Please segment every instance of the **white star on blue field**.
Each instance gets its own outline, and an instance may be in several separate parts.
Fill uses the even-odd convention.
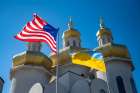
[[[140,70],[139,71],[140,63],[140,53],[139,55],[140,49],[140,11],[140,1],[138,0],[0,0],[0,44],[0,76],[4,79],[5,83],[4,86],[3,93],[9,93],[10,89],[10,70],[12,67],[12,57],[16,54],[25,51],[27,46],[27,43],[16,40],[14,37],[17,33],[21,31],[25,24],[32,19],[33,13],[36,13],[44,19],[50,24],[54,26],[59,28],[60,38],[62,37],[62,33],[67,29],[68,16],[72,16],[72,19],[74,23],[74,26],[81,34],[82,47],[89,48],[94,48],[98,46],[97,42],[96,33],[99,27],[99,16],[103,16],[105,21],[105,25],[112,30],[114,41],[116,43],[123,44],[127,46],[130,52],[135,68],[133,75],[136,83],[137,89],[140,93],[140,78],[139,74]],[[42,52],[48,55],[51,50],[50,49],[47,44],[43,44],[43,47]],[[62,40],[61,38],[60,44],[62,44]],[[62,45],[59,46],[62,47]]]

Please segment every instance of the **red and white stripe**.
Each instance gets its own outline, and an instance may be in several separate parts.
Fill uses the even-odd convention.
[[[36,15],[34,15],[34,19],[26,24],[22,31],[15,36],[16,39],[21,40],[27,42],[44,42],[48,44],[53,52],[56,52],[56,42],[53,36],[49,33],[43,30],[43,28],[47,23],[47,22],[43,20],[43,19]]]

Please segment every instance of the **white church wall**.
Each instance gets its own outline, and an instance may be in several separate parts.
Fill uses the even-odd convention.
[[[68,72],[72,72],[79,75],[85,75],[89,72],[89,68],[83,66],[77,65],[71,63],[69,64],[68,64],[61,66],[61,69],[59,69],[59,74],[62,75]]]
[[[14,77],[13,75],[12,80],[11,93],[29,93],[29,91],[34,84],[36,83],[40,83],[42,86],[43,88],[48,82],[48,76],[49,76],[46,71],[43,67],[29,66],[26,65],[25,67],[24,65],[19,67],[18,66],[17,72],[16,70]]]
[[[81,80],[76,81],[74,85],[73,85],[71,90],[70,93],[91,93],[90,90],[90,88],[87,80],[83,79],[79,79]]]
[[[93,79],[90,87],[91,89],[91,93],[103,93],[101,92],[102,90],[106,93],[110,93],[108,91],[108,87],[106,82],[104,80],[100,79]]]
[[[68,92],[72,90],[71,89],[73,86],[73,84],[76,84],[74,83],[80,79],[82,79],[82,77],[78,76],[80,75],[75,74],[72,72],[68,72],[70,71],[67,72],[61,76],[59,77],[58,82],[58,86],[59,90],[58,88],[59,93],[70,93]],[[45,92],[46,93],[56,93],[56,82],[54,81],[51,83],[46,85]]]
[[[132,75],[130,64],[129,66],[128,64],[124,62],[114,61],[115,62],[111,62],[107,63],[107,69],[108,75],[108,79],[110,83],[109,83],[111,91],[111,93],[119,93],[118,87],[117,84],[116,77],[119,76],[123,79],[123,81],[126,93],[133,93],[132,90],[130,82],[130,77],[131,79]]]

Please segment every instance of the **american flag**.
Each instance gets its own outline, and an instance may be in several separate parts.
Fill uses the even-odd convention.
[[[22,31],[15,36],[16,39],[27,42],[44,42],[48,44],[53,52],[56,52],[57,49],[56,44],[56,40],[58,29],[55,28],[49,24],[44,20],[36,14],[34,14],[34,16],[33,20],[28,22],[24,27]]]

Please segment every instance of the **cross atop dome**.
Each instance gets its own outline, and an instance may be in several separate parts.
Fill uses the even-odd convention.
[[[112,43],[113,41],[113,37],[110,29],[106,27],[104,21],[103,17],[100,17],[99,22],[99,26],[100,26],[98,31],[97,34],[96,34],[99,45],[100,46],[102,46],[108,43]]]
[[[100,29],[101,28],[105,28],[105,25],[103,17],[101,16],[99,20]]]
[[[78,47],[78,49],[81,45],[79,44],[81,43],[80,36],[80,32],[76,29],[74,27],[73,20],[72,22],[72,17],[71,16],[67,17],[69,18],[69,20],[67,24],[68,25],[68,29],[64,32],[62,37],[64,42],[63,43],[63,47]]]
[[[72,21],[72,16],[69,16],[68,28],[69,30],[73,28],[74,25]]]

